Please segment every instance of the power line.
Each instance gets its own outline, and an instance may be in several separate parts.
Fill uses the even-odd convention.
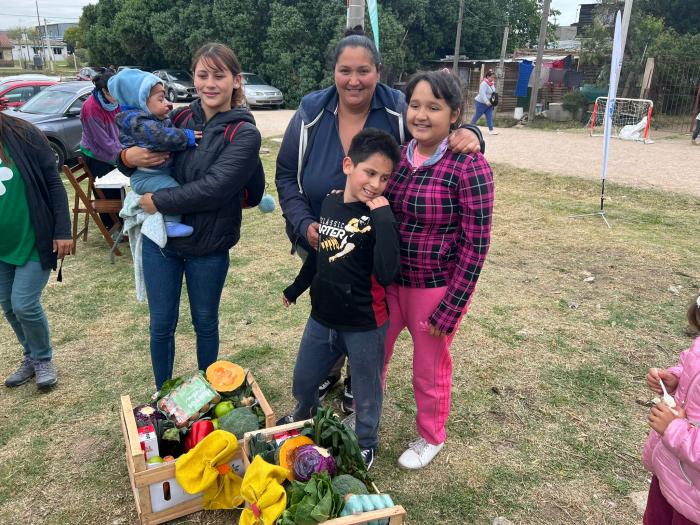
[[[2,13],[0,16],[4,16],[21,17],[19,18],[28,17],[34,17],[36,14],[28,14],[6,13]],[[66,17],[52,16],[46,20],[66,20],[78,22],[80,18],[70,17]]]

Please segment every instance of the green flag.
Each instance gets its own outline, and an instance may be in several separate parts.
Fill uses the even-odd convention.
[[[367,4],[368,4],[369,13],[370,21],[374,38],[375,45],[378,51],[379,49],[379,30],[378,13],[377,0],[368,0]]]

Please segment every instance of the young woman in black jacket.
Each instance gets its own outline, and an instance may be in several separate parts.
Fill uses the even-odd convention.
[[[5,386],[16,387],[36,376],[36,384],[41,390],[56,385],[57,375],[52,359],[52,349],[47,318],[39,300],[52,270],[56,268],[57,261],[70,253],[73,243],[70,230],[67,196],[60,178],[56,171],[53,151],[42,132],[25,121],[0,113],[0,232],[0,305],[23,350],[23,359],[18,369],[5,380]]]
[[[242,107],[243,95],[240,63],[232,50],[223,44],[206,44],[196,53],[193,61],[194,83],[200,98],[185,108],[175,111],[171,116],[174,125],[202,131],[203,137],[198,147],[175,154],[173,176],[182,186],[143,195],[140,206],[149,213],[157,212],[183,216],[182,222],[193,227],[194,233],[189,237],[169,239],[164,250],[144,237],[142,253],[144,274],[150,314],[150,345],[156,388],[160,389],[165,381],[172,376],[175,352],[174,337],[177,324],[183,273],[186,279],[192,318],[196,334],[198,367],[203,370],[217,359],[219,346],[218,316],[220,299],[229,265],[229,249],[239,241],[244,196],[250,206],[260,202],[264,188],[264,174],[259,157],[261,138],[250,112]],[[122,151],[121,162],[127,166],[149,167],[163,162],[163,154],[135,147]]]

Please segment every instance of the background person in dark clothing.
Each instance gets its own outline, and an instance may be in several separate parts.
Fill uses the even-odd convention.
[[[81,108],[80,117],[82,125],[82,136],[80,146],[81,155],[84,162],[94,177],[99,178],[107,174],[115,168],[116,160],[122,149],[119,139],[119,133],[116,123],[116,116],[120,110],[119,105],[111,95],[107,88],[108,80],[116,73],[107,70],[94,76],[93,83],[96,87]],[[106,199],[121,199],[121,189],[103,189],[102,191]],[[111,229],[114,224],[110,214],[103,214],[99,216],[107,228]]]

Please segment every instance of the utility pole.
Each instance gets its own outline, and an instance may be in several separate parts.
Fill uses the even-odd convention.
[[[504,63],[506,53],[509,31],[509,25],[507,24],[504,29],[503,39],[499,64],[497,72],[497,87],[496,91],[500,94],[498,95],[502,97],[503,89],[503,85],[505,76]]]
[[[534,73],[534,78],[528,114],[528,122],[533,122],[535,113],[542,65],[542,60],[547,31],[551,0],[544,0],[543,10],[538,45],[537,56]]]
[[[49,62],[50,68],[52,72],[55,72],[55,62],[54,62],[52,50],[50,46],[50,42],[48,33],[47,22],[45,18],[44,19],[44,25],[47,51],[49,55]]]
[[[459,7],[459,11],[457,28],[455,42],[455,47],[453,61],[453,73],[458,76],[458,69],[459,55],[461,35],[464,3],[464,0],[460,0]]]
[[[627,35],[630,22],[633,0],[625,0],[624,12],[623,12],[621,33],[622,51],[622,56],[624,57]]]
[[[41,22],[39,12],[38,4],[38,0],[35,0],[35,4],[37,17],[37,34],[38,32],[40,38],[41,28]],[[46,49],[44,53],[44,60],[41,61],[45,63],[48,58],[48,49]],[[42,45],[45,45],[45,41],[44,44]],[[41,42],[41,37],[40,40]]]
[[[365,13],[365,0],[346,0],[347,10],[347,21],[346,28],[351,29],[360,26],[364,29]]]

